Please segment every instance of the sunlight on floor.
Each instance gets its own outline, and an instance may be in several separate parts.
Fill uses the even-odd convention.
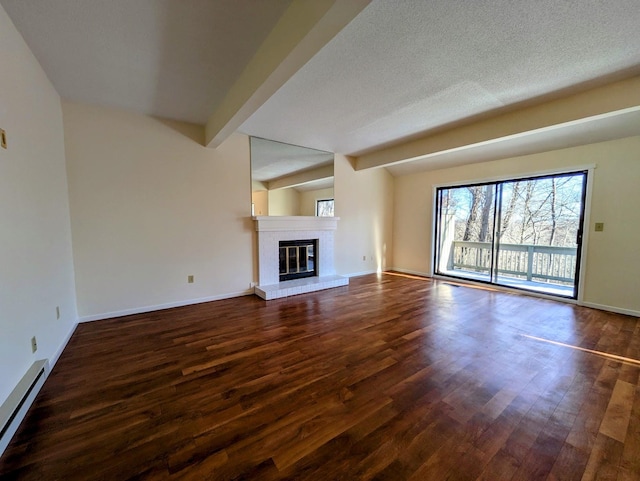
[[[412,279],[419,280],[427,281],[431,281],[432,279],[425,277],[413,275],[397,272],[388,271],[384,271],[384,274]]]
[[[573,345],[529,335],[521,334],[521,336],[534,340],[538,341],[552,344],[573,349],[593,354],[610,359],[615,360],[634,365],[640,365],[640,360],[625,357],[607,353],[600,351],[588,349]]]

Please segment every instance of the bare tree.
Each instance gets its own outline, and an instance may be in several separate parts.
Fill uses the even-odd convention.
[[[493,218],[492,213],[492,208],[494,204],[494,193],[495,187],[492,185],[486,185],[483,191],[483,198],[482,215],[479,238],[479,242],[489,242],[491,238],[490,233],[493,231],[489,229],[490,225],[489,225]]]
[[[513,183],[512,192],[508,207],[503,212],[501,223],[501,235],[509,230],[511,223],[512,218],[518,201],[521,184],[522,182],[518,181]]]
[[[524,215],[523,220],[521,224],[520,234],[520,238],[519,243],[524,244],[526,239],[530,238],[532,234],[528,234],[527,228],[532,224],[532,214],[530,205],[534,190],[535,186],[533,182],[529,181],[525,181],[525,191],[522,208],[523,214]],[[533,226],[534,230],[534,238],[535,236],[535,226]]]
[[[481,207],[481,202],[482,187],[478,186],[475,186],[467,188],[471,195],[471,207],[470,207],[463,238],[463,241],[468,241],[472,240],[473,235],[473,231],[475,230],[479,212]]]

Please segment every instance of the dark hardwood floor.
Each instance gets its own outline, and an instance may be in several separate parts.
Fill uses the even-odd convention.
[[[358,480],[362,479],[423,480],[640,480],[640,325],[638,319],[556,302],[392,274],[352,278],[351,286],[267,302],[251,296],[79,325],[70,342],[7,451],[0,460],[0,478],[29,480],[226,479]]]

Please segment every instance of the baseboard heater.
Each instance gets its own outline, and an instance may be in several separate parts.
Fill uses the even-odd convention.
[[[6,400],[0,407],[0,455],[2,455],[34,400],[38,392],[44,383],[48,367],[48,359],[35,361],[22,378]]]

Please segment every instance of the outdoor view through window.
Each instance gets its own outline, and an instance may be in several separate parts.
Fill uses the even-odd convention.
[[[329,217],[334,217],[334,199],[325,199],[321,200],[316,200],[316,216]]]
[[[435,257],[435,270],[437,274],[452,276],[567,297],[577,298],[577,290],[586,180],[586,172],[564,174],[437,189],[437,241]]]

